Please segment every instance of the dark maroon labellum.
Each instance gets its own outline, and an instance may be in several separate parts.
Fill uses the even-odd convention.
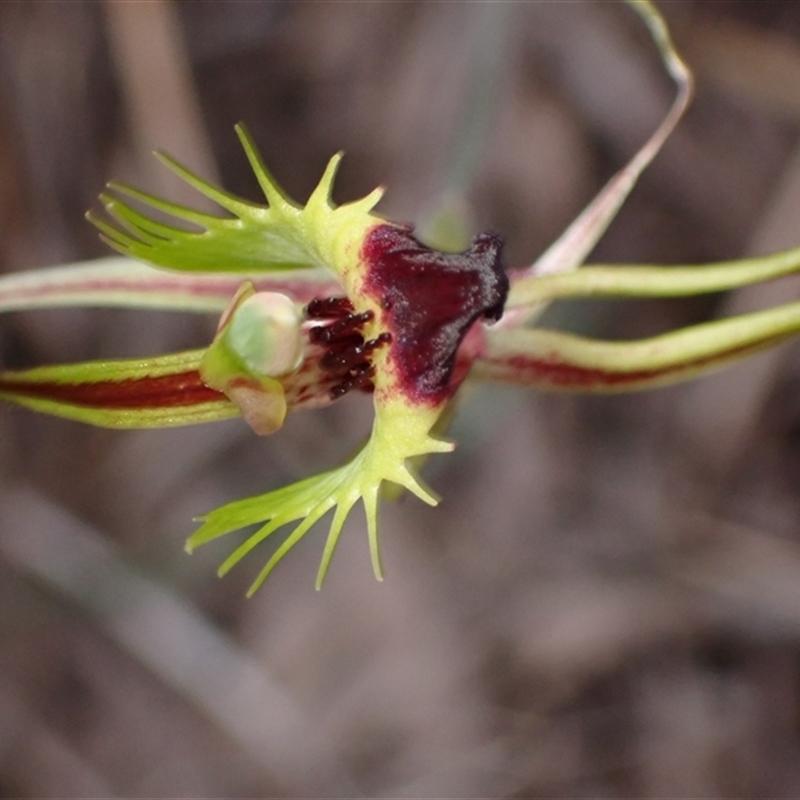
[[[425,246],[412,235],[410,229],[387,225],[376,226],[367,236],[361,252],[370,269],[365,282],[366,289],[376,298],[385,311],[392,337],[392,354],[404,391],[420,401],[439,402],[451,394],[450,382],[458,348],[469,329],[478,319],[499,320],[509,289],[509,282],[501,261],[502,240],[490,232],[477,235],[467,251],[457,254],[442,253]]]

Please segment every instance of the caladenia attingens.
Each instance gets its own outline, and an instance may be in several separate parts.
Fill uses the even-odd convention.
[[[383,190],[337,207],[330,197],[341,154],[334,156],[304,207],[289,199],[268,172],[243,126],[236,128],[267,205],[246,202],[207,183],[164,155],[165,165],[228,213],[222,218],[175,205],[125,185],[111,184],[101,198],[106,214],[88,216],[121,258],[0,277],[0,311],[72,305],[120,306],[222,313],[215,337],[206,349],[142,359],[95,362],[0,372],[0,397],[33,409],[97,425],[122,428],[164,427],[212,421],[240,415],[256,434],[275,434],[289,412],[319,408],[358,392],[373,396],[373,430],[363,448],[346,464],[263,495],[233,502],[207,514],[187,543],[188,550],[242,528],[260,525],[220,566],[221,575],[278,528],[293,526],[254,581],[253,594],[283,557],[326,513],[332,516],[316,583],[321,586],[348,514],[360,500],[365,508],[373,567],[379,579],[378,498],[383,484],[397,484],[433,506],[439,501],[413,467],[430,454],[450,452],[455,445],[438,435],[443,413],[465,380],[490,380],[554,390],[609,392],[651,388],[686,379],[795,336],[800,329],[800,303],[704,323],[645,340],[603,341],[534,326],[539,313],[550,300],[577,297],[668,297],[726,290],[800,271],[800,248],[762,258],[698,266],[582,266],[585,259],[686,108],[691,94],[691,76],[675,51],[661,17],[648,1],[628,0],[647,25],[679,92],[668,114],[652,137],[548,251],[530,267],[506,269],[501,238],[491,233],[477,234],[463,253],[444,253],[422,244],[410,227],[390,222],[373,213]],[[173,217],[179,228],[159,220]]]

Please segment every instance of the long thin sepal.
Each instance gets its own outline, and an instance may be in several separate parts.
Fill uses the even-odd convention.
[[[573,272],[539,276],[519,273],[511,278],[511,287],[506,308],[518,308],[548,300],[587,297],[674,297],[726,291],[786,276],[800,271],[800,247],[763,257],[694,266],[614,265],[592,265]]]
[[[575,220],[564,233],[533,265],[532,270],[540,275],[572,270],[581,265],[599,240],[644,171],[661,149],[688,107],[693,93],[693,76],[675,49],[664,20],[654,5],[647,0],[626,0],[627,4],[640,16],[649,29],[667,71],[677,86],[677,92],[672,105],[659,126],[626,166],[611,179],[597,196]]]
[[[144,308],[191,312],[222,312],[243,281],[250,278],[256,290],[282,293],[294,298],[298,304],[305,304],[315,297],[334,294],[341,289],[327,270],[306,269],[294,272],[262,273],[255,277],[240,273],[192,274],[155,269],[125,257],[111,257],[62,266],[8,274],[0,277],[0,313],[5,312],[71,306]]]
[[[800,332],[800,301],[773,309],[706,323],[648,339],[622,342],[600,341],[545,329],[496,330],[487,333],[487,352],[474,363],[473,377],[534,386],[546,389],[588,392],[617,392],[653,388],[685,380],[713,370],[790,338]]]
[[[598,194],[564,232],[528,269],[528,274],[540,276],[573,271],[582,265],[605,232],[643,173],[659,152],[689,106],[693,92],[693,76],[675,48],[663,17],[649,0],[626,0],[627,4],[639,15],[648,28],[661,56],[662,63],[677,87],[675,99],[661,123],[635,155],[618,173],[613,176]],[[526,319],[532,319],[543,309],[542,303],[509,310],[499,325],[510,327]]]
[[[22,371],[0,371],[0,398],[38,411],[103,427],[120,428],[172,427],[229,418],[238,415],[238,409],[222,394],[204,385],[197,369],[204,351],[200,350],[147,359],[89,362],[71,365],[43,367]]]

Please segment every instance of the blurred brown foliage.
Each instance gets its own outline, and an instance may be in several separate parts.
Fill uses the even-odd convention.
[[[261,562],[253,556],[222,582],[213,573],[230,544],[209,545],[189,560],[181,550],[194,514],[335,465],[363,436],[369,401],[354,397],[316,414],[298,414],[270,440],[255,440],[238,421],[165,432],[107,432],[6,407],[0,409],[0,795],[7,797],[216,796],[533,797],[798,796],[800,790],[800,349],[792,344],[695,384],[622,397],[545,396],[492,386],[468,393],[453,429],[458,452],[432,461],[427,477],[444,498],[435,510],[408,499],[382,509],[387,581],[372,579],[363,522],[354,513],[322,593],[313,590],[321,536],[309,535],[251,602],[242,596]],[[466,195],[475,227],[503,234],[511,264],[531,263],[646,137],[668,105],[672,91],[648,39],[629,9],[606,3],[186,3],[8,2],[0,3],[0,271],[13,271],[101,256],[105,251],[82,216],[110,176],[180,197],[147,154],[158,146],[245,196],[259,197],[231,126],[245,119],[273,172],[293,197],[304,200],[333,151],[347,151],[336,198],[352,199],[385,182],[387,216],[423,224],[457,174],[454,157],[467,152]],[[800,244],[800,3],[691,1],[664,3],[678,45],[698,73],[696,104],[593,255],[593,261],[695,263]],[[0,318],[0,355],[5,366],[165,352],[208,342],[213,320],[148,313],[68,309]],[[634,337],[795,297],[797,280],[724,298],[568,305],[552,310],[552,321],[604,337]]]

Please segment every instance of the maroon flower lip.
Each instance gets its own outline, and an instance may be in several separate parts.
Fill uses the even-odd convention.
[[[450,386],[458,348],[470,328],[478,319],[497,320],[501,317],[509,289],[509,281],[502,263],[502,240],[492,233],[481,233],[474,238],[469,249],[462,253],[450,254],[433,250],[417,240],[409,229],[386,224],[378,226],[369,232],[362,248],[362,257],[369,267],[364,288],[374,296],[382,309],[391,335],[391,358],[403,392],[416,401],[437,404],[451,396],[456,387]]]

